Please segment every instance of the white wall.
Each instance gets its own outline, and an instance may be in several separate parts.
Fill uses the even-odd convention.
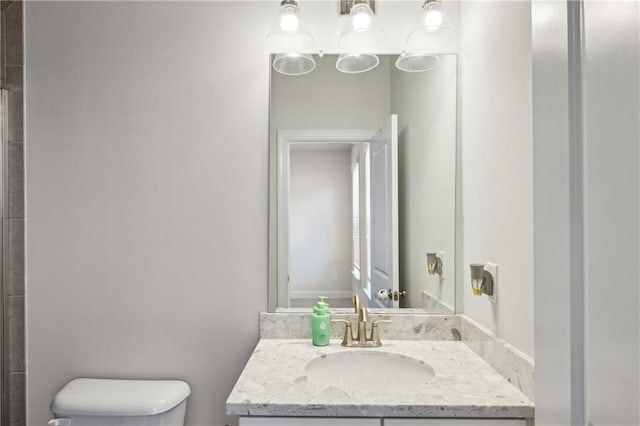
[[[287,76],[274,72],[271,79],[270,132],[273,141],[277,129],[333,129],[376,128],[390,113],[390,74],[391,61],[383,57],[380,65],[373,70],[362,74],[348,75],[335,70],[335,56],[326,56],[322,58],[317,58],[317,67],[312,73],[296,77]]]
[[[640,85],[638,80],[640,55],[640,7],[634,2],[586,1],[581,14],[578,2],[535,1],[533,10],[534,72],[534,142],[536,326],[536,424],[637,425],[640,421],[639,311],[640,197],[639,145]],[[576,34],[575,41],[567,34]]]
[[[533,355],[533,235],[532,170],[531,3],[524,2],[466,2],[461,5],[460,42],[461,158],[463,241],[462,267],[463,271],[462,294],[465,313],[529,355]],[[493,304],[485,297],[473,296],[470,289],[470,274],[468,265],[474,262],[490,262],[498,264],[497,304]]]
[[[27,424],[47,424],[52,396],[67,381],[76,376],[183,377],[193,386],[186,420],[188,425],[222,425],[236,422],[225,415],[224,402],[258,338],[258,312],[267,308],[268,110],[269,64],[263,42],[278,4],[268,2],[27,2],[25,20],[26,41],[27,257]],[[399,52],[420,8],[418,2],[381,2],[377,10],[390,40],[379,52]],[[335,53],[341,25],[334,2],[303,3],[319,49]],[[241,16],[245,19],[240,27],[233,18]]]
[[[184,378],[193,387],[187,415],[189,425],[225,424],[224,401],[258,338],[258,312],[266,307],[267,241],[267,136],[268,65],[266,53],[254,46],[268,28],[260,23],[268,8],[229,3],[28,3],[26,7],[27,212],[27,299],[28,425],[46,424],[52,395],[68,380],[80,376]],[[245,33],[238,32],[229,17],[243,13],[257,25]],[[229,33],[234,34],[234,45],[219,42]],[[239,58],[238,52],[253,52]]]
[[[399,188],[400,240],[400,272],[401,288],[407,289],[407,307],[422,307],[422,291],[426,290],[436,298],[453,308],[455,304],[455,212],[457,81],[457,59],[455,55],[442,56],[440,65],[434,70],[424,73],[408,73],[393,69],[391,73],[391,112],[398,115]],[[427,275],[426,251],[444,252],[443,275]],[[416,87],[423,88],[416,93]]]
[[[570,202],[571,196],[570,181],[569,130],[571,118],[569,114],[568,25],[566,5],[562,2],[542,0],[532,0],[533,85],[533,131],[534,213],[535,345],[536,373],[536,424],[542,425],[571,424],[580,424],[580,419],[572,419],[572,347],[571,335],[572,317],[577,314],[571,308],[571,294],[572,260],[570,244]]]
[[[289,223],[289,244],[290,294],[294,295],[298,292],[303,292],[306,298],[341,292],[350,297],[351,291],[352,240],[351,233],[351,150],[294,150],[290,154]]]
[[[640,215],[638,192],[639,170],[638,158],[640,139],[639,121],[640,115],[639,101],[640,9],[638,2],[599,1],[589,0],[584,3],[584,69],[585,227],[585,283],[586,299],[585,368],[586,420],[596,425],[640,425],[638,409],[640,398],[639,303],[640,273],[638,259],[640,253],[638,219]]]

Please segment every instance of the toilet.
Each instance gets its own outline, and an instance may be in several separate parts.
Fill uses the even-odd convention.
[[[178,380],[128,380],[77,378],[66,384],[56,395],[50,408],[56,418],[48,422],[50,426],[183,426],[187,400],[190,393],[190,387],[186,382]]]

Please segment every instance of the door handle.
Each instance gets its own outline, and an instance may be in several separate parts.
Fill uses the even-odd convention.
[[[391,299],[394,301],[399,301],[399,299],[404,299],[406,296],[406,292],[405,290],[399,291],[394,291],[391,289],[387,289],[389,290],[380,290],[377,295],[377,299],[384,300]]]
[[[394,301],[398,301],[401,297],[403,300],[406,296],[406,291],[404,290],[400,291],[393,291],[393,299]]]

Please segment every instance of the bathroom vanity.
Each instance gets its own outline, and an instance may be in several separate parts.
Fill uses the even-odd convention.
[[[488,364],[463,342],[454,340],[424,340],[421,327],[419,340],[384,340],[381,348],[346,348],[340,345],[340,339],[332,340],[328,347],[314,347],[309,339],[260,339],[227,401],[227,414],[240,416],[240,426],[279,425],[291,425],[434,426],[490,426],[525,426],[534,416],[534,404],[520,390]]]
[[[525,426],[534,418],[533,359],[460,315],[455,315],[456,293],[471,290],[456,277],[456,202],[458,63],[456,54],[438,54],[438,66],[422,73],[408,73],[398,64],[402,55],[379,55],[380,63],[360,79],[338,71],[343,55],[324,55],[308,59],[316,65],[312,72],[294,77],[280,68],[281,55],[272,55],[269,113],[269,313],[261,314],[260,339],[227,401],[227,414],[239,416],[241,426],[283,425],[444,426]],[[330,346],[314,347],[311,342],[311,308],[318,296],[328,296],[333,321]],[[499,288],[495,266],[491,285],[478,265],[472,279],[478,297],[490,296],[485,303],[496,303],[493,287]]]

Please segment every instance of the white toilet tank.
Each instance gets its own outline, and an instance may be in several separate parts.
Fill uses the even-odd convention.
[[[183,426],[187,400],[190,393],[190,387],[186,382],[177,380],[125,380],[78,378],[68,383],[55,395],[51,408],[56,418],[48,423],[52,426]]]

